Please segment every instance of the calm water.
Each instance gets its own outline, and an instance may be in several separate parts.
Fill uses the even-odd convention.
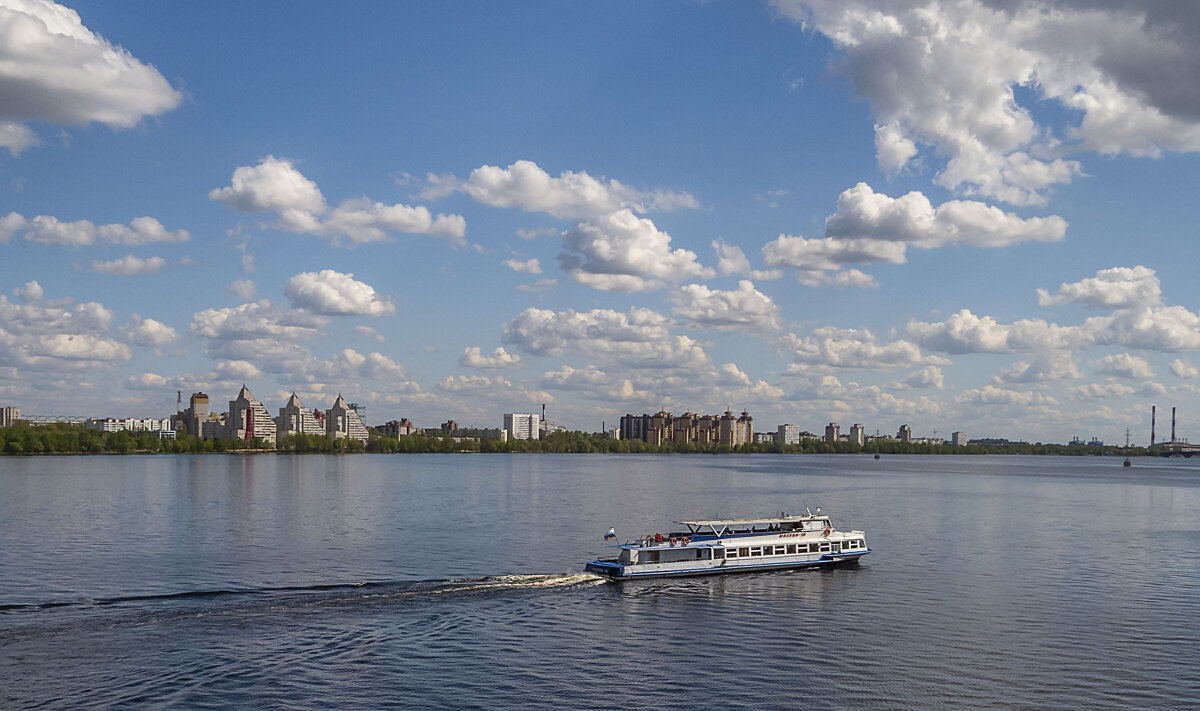
[[[0,458],[0,708],[441,708],[1166,709],[1200,708],[1200,461],[1136,460],[1128,470],[1115,458],[962,457],[489,455],[209,456]],[[872,553],[856,568],[610,584],[580,573],[583,563],[605,551],[601,536],[612,525],[624,540],[687,518],[768,514],[807,506],[832,514],[837,525],[866,529]]]

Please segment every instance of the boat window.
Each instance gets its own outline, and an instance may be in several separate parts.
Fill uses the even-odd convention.
[[[819,548],[820,552],[830,552],[830,543],[828,542],[821,543]]]
[[[717,559],[721,559],[725,557],[725,551],[722,549],[713,549],[713,558]]]
[[[774,551],[776,555],[784,555],[786,552],[786,547],[782,545],[776,545]]]
[[[749,548],[744,547],[737,550],[740,557],[747,557],[749,554]]]
[[[762,555],[762,547],[751,547],[749,550],[749,557],[757,557]]]
[[[725,557],[732,559],[738,558],[739,554],[737,549],[728,549],[725,554]]]
[[[793,544],[787,546],[787,554],[795,554],[796,552],[796,546]]]

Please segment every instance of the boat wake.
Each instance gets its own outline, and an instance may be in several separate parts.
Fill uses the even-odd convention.
[[[255,600],[264,601],[296,597],[309,598],[311,602],[345,602],[351,599],[403,598],[435,595],[440,596],[531,590],[561,589],[602,584],[605,579],[589,573],[575,574],[543,574],[509,575],[418,581],[368,581],[352,583],[328,583],[305,586],[237,587],[167,593],[116,596],[101,598],[84,597],[29,603],[0,604],[0,615],[63,608],[94,608],[222,599],[245,601]]]

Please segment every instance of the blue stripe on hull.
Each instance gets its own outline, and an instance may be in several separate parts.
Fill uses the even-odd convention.
[[[764,563],[703,568],[653,571],[641,573],[625,573],[626,568],[623,564],[595,561],[586,565],[585,570],[608,578],[615,581],[657,577],[678,577],[764,571],[826,566],[830,566],[847,563],[857,563],[861,556],[868,554],[870,550],[859,552],[825,555],[815,560],[794,562]]]

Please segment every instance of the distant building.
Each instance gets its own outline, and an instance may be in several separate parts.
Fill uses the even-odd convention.
[[[904,423],[898,430],[897,439],[903,442],[910,442],[912,439],[912,432],[911,427]]]
[[[9,427],[11,426],[21,419],[19,407],[11,406],[0,408],[0,427]]]
[[[111,432],[122,431],[149,432],[155,435],[160,439],[175,439],[176,435],[173,418],[163,419],[131,418],[88,418],[84,424],[85,428],[98,431]]]
[[[549,435],[558,432],[565,432],[567,428],[557,425],[553,420],[542,419],[538,425],[538,429],[539,437],[543,439]]]
[[[416,429],[412,422],[405,417],[398,421],[392,420],[382,425],[373,428],[384,435],[395,437],[412,435]]]
[[[952,433],[951,441],[952,445],[957,446],[965,446],[967,443],[967,435],[963,432],[960,431]]]
[[[349,407],[343,397],[339,394],[333,405],[327,409],[325,414],[326,424],[326,432],[335,439],[347,438],[356,439],[365,444],[369,438],[368,432],[357,412]]]
[[[440,428],[442,432],[451,432],[459,429],[459,426],[457,422],[451,419],[445,422],[441,423]]]
[[[504,413],[503,418],[503,424],[502,429],[508,433],[508,439],[533,440],[538,438],[538,425],[539,419],[538,415],[530,413]]]
[[[195,437],[204,438],[204,424],[210,421],[209,399],[208,395],[202,392],[197,392],[190,396],[188,408],[179,412],[173,417],[175,430],[184,432]]]
[[[304,406],[294,391],[283,408],[279,408],[279,416],[275,419],[277,436],[300,434],[322,436],[326,434],[324,426],[320,423],[309,409]]]
[[[770,443],[774,442],[776,438],[774,433],[768,433],[757,432],[753,434],[754,439],[754,443]]]
[[[852,425],[849,434],[849,441],[860,446],[865,445],[865,432],[862,424],[856,423]]]
[[[782,424],[777,426],[776,440],[785,445],[799,444],[801,440],[801,430],[799,426],[790,424]]]
[[[223,429],[222,438],[229,439],[236,439],[248,442],[257,437],[272,444],[276,442],[276,425],[264,406],[251,395],[247,387],[243,385],[236,398],[229,402],[229,413]]]
[[[835,443],[839,441],[840,433],[840,425],[836,422],[830,422],[825,429],[825,434],[824,441]]]

